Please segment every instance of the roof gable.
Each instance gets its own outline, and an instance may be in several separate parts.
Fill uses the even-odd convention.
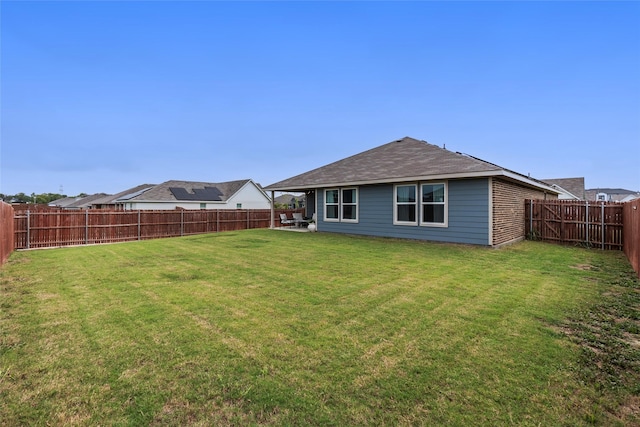
[[[525,176],[477,158],[460,153],[453,152],[414,138],[406,137],[290,178],[267,186],[265,190],[289,190],[340,185],[392,182],[415,179],[440,179],[456,175],[460,177],[507,175],[531,185],[549,187]]]

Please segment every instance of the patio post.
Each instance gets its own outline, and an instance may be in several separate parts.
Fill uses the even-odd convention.
[[[274,229],[275,228],[274,217],[274,213],[275,209],[274,205],[275,191],[272,190],[271,192],[270,211],[270,229]]]

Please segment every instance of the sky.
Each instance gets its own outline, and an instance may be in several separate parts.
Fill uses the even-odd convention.
[[[612,187],[640,191],[640,2],[331,2],[9,1],[0,2],[0,193],[114,194],[141,184],[157,184],[170,180],[220,182],[250,178],[264,186],[407,136],[480,158],[534,178],[584,177],[587,188]]]

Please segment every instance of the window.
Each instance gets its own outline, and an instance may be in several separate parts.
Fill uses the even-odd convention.
[[[200,203],[200,209],[206,209],[206,203]]]
[[[237,209],[242,209],[242,203],[237,203],[236,206]]]
[[[416,195],[417,189],[417,185],[395,185],[394,208],[394,224],[411,225],[417,225],[417,220],[416,216],[417,208]]]
[[[430,183],[421,185],[421,225],[432,226],[447,226],[446,190],[446,183]]]
[[[357,188],[349,188],[347,189],[342,189],[342,214],[341,219],[348,222],[356,222],[358,218],[357,215]]]
[[[358,188],[344,188],[342,189],[329,189],[325,190],[325,212],[324,217],[325,221],[358,222]]]
[[[338,221],[339,203],[339,193],[337,189],[330,189],[325,191],[325,220],[330,221]]]

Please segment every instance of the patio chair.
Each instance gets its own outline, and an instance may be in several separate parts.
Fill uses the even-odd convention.
[[[286,215],[287,214],[281,213],[280,216],[280,221],[281,225],[289,225],[287,226],[295,225],[296,223],[294,219],[288,219]]]

